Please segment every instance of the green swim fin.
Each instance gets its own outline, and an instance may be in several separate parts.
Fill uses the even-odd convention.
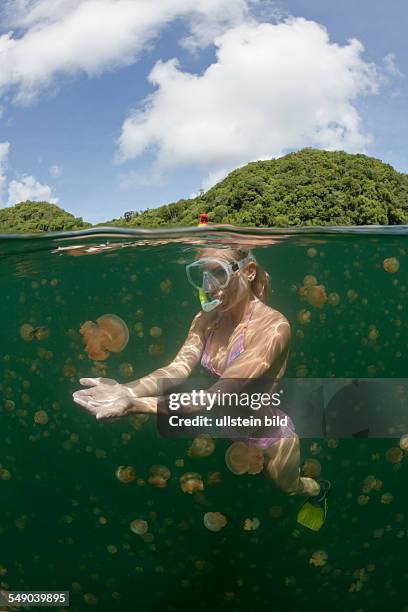
[[[326,480],[318,480],[321,488],[319,495],[309,497],[300,508],[297,517],[297,522],[302,525],[314,531],[319,531],[325,522],[327,511],[327,496],[331,489],[331,483]]]

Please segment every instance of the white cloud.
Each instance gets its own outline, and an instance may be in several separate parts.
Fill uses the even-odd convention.
[[[395,53],[389,53],[383,58],[383,62],[386,70],[389,74],[390,76],[395,77],[403,77],[404,75],[399,69],[396,63]]]
[[[59,178],[62,174],[63,172],[61,166],[57,165],[52,165],[49,170],[50,173],[52,177],[57,178]]]
[[[9,184],[8,192],[9,198],[9,205],[13,205],[20,202],[28,200],[39,201],[47,201],[56,204],[58,203],[58,198],[54,197],[52,193],[52,189],[49,185],[42,184],[30,175],[25,175],[18,181],[13,179]]]
[[[78,74],[97,75],[106,70],[127,65],[135,61],[140,53],[160,32],[166,25],[178,18],[186,19],[191,33],[184,43],[192,47],[208,44],[214,37],[227,28],[244,20],[248,12],[247,0],[8,0],[3,13],[3,23],[18,30],[18,35],[12,29],[0,37],[0,56],[2,60],[0,75],[0,92],[10,87],[16,88],[16,99],[21,102],[29,102],[59,74]]]
[[[326,29],[317,23],[300,18],[292,18],[278,24],[250,22],[230,29],[216,39],[217,60],[201,75],[183,72],[176,59],[157,63],[148,77],[157,90],[148,97],[143,108],[135,111],[123,122],[117,157],[121,161],[137,158],[147,150],[156,152],[155,165],[160,168],[188,165],[200,166],[210,173],[203,185],[207,188],[224,172],[249,161],[280,156],[288,150],[309,146],[352,151],[364,150],[371,138],[362,130],[360,117],[354,103],[358,97],[379,90],[379,77],[375,66],[362,59],[363,47],[359,41],[353,39],[343,46],[331,43]]]
[[[0,145],[0,200],[1,200],[4,192],[7,179],[6,173],[8,164],[8,156],[9,152],[10,144],[9,142],[1,142]]]

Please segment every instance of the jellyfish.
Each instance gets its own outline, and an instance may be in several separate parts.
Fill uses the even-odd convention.
[[[388,493],[383,493],[381,496],[381,503],[386,505],[390,504],[393,500],[393,496],[391,493],[387,492]]]
[[[395,273],[399,270],[400,264],[399,260],[394,257],[390,257],[392,258],[386,258],[383,262],[383,267],[386,272],[391,273]]]
[[[252,475],[260,473],[263,468],[264,458],[262,449],[254,445],[248,445],[243,442],[234,442],[227,450],[225,456],[226,465],[230,471],[236,475],[241,475],[247,473]]]
[[[217,532],[224,528],[227,523],[226,517],[222,514],[218,512],[207,512],[203,518],[204,525],[209,531]]]
[[[404,455],[402,450],[400,448],[396,447],[392,447],[387,450],[387,451],[385,455],[386,461],[394,465],[400,463],[402,460]]]
[[[246,444],[242,442],[234,442],[227,450],[225,456],[225,461],[228,468],[233,474],[237,475],[241,475],[247,473],[248,469],[248,448]]]
[[[49,335],[49,331],[46,327],[42,326],[34,330],[34,335],[36,339],[40,341],[43,340],[47,339]]]
[[[171,292],[172,287],[172,283],[168,278],[160,283],[160,288],[163,293],[167,295]]]
[[[144,335],[144,326],[142,322],[140,321],[139,321],[135,323],[134,328],[138,337],[143,337]]]
[[[142,519],[136,519],[131,522],[129,526],[131,531],[136,534],[138,535],[142,535],[148,532],[148,522]]]
[[[215,442],[210,436],[206,435],[199,435],[194,439],[192,444],[187,454],[191,457],[207,457],[211,455],[214,451],[215,447]]]
[[[100,317],[96,320],[96,324],[91,321],[86,321],[81,327],[79,331],[84,337],[85,349],[90,359],[103,361],[108,358],[110,352],[121,352],[127,345],[129,338],[129,331],[125,322],[117,316],[113,314],[108,314]]]
[[[162,346],[156,343],[154,343],[150,345],[149,344],[148,351],[151,356],[157,357],[161,355],[163,351],[163,350]]]
[[[126,484],[131,482],[135,480],[136,477],[135,470],[132,466],[119,466],[116,471],[116,476],[119,481]]]
[[[167,486],[167,482],[170,478],[171,474],[169,469],[165,466],[159,465],[150,467],[149,474],[148,483],[158,488],[164,488]]]
[[[408,434],[405,434],[401,436],[399,443],[401,449],[407,452],[408,450]]]
[[[307,255],[312,258],[316,256],[317,254],[317,249],[313,247],[307,249]]]
[[[32,325],[28,324],[23,324],[20,328],[20,335],[24,341],[32,341],[34,334],[34,329]]]
[[[307,310],[303,309],[297,313],[297,321],[301,324],[306,325],[310,323],[311,321],[311,312]]]
[[[222,476],[220,472],[216,471],[213,471],[208,473],[207,480],[207,484],[210,485],[216,485],[221,483],[222,481]]]
[[[303,472],[305,476],[309,477],[314,478],[320,475],[321,471],[321,466],[320,462],[316,459],[312,458],[307,458],[309,459],[306,459],[303,465]]]
[[[94,594],[90,593],[85,593],[83,597],[85,603],[89,605],[97,605],[98,601],[97,597]]]
[[[321,567],[325,565],[327,561],[328,557],[328,553],[326,551],[322,550],[318,550],[314,552],[309,560],[309,564],[311,564],[315,566],[316,567]]]
[[[312,306],[320,308],[326,303],[327,299],[325,288],[323,285],[315,285],[307,287],[305,297],[307,302],[311,304]]]
[[[260,522],[258,518],[254,517],[253,519],[247,518],[245,519],[243,529],[246,531],[250,531],[258,529],[260,525]]]
[[[133,374],[133,365],[130,363],[125,363],[127,362],[120,364],[119,369],[120,375],[124,377],[125,378],[130,378]]]
[[[204,486],[202,478],[200,474],[191,472],[187,472],[181,476],[179,480],[182,491],[190,494],[198,492],[203,490]]]
[[[44,425],[48,423],[48,416],[45,410],[39,410],[35,413],[34,418],[35,423],[42,425]]]
[[[158,326],[153,326],[150,330],[150,335],[151,337],[156,338],[160,337],[162,334],[162,329]]]
[[[328,303],[333,306],[337,306],[340,302],[340,297],[338,293],[333,292],[328,294],[327,301]]]

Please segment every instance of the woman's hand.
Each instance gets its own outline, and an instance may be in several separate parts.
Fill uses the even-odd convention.
[[[130,390],[125,386],[112,379],[104,378],[82,378],[79,382],[83,385],[91,385],[91,388],[77,391],[73,393],[73,397],[74,401],[85,408],[98,419],[112,419],[126,416],[129,412],[133,405],[134,396]]]

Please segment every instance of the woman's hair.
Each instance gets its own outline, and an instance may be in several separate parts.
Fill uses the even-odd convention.
[[[259,263],[255,261],[256,269],[256,275],[253,281],[250,282],[251,289],[254,295],[263,302],[265,303],[270,293],[271,286],[270,285],[270,276]],[[226,258],[232,261],[239,261],[246,258],[250,253],[249,249],[233,248],[229,248],[222,252]],[[200,256],[208,256],[208,251],[212,250],[214,249],[205,249],[201,251]]]

